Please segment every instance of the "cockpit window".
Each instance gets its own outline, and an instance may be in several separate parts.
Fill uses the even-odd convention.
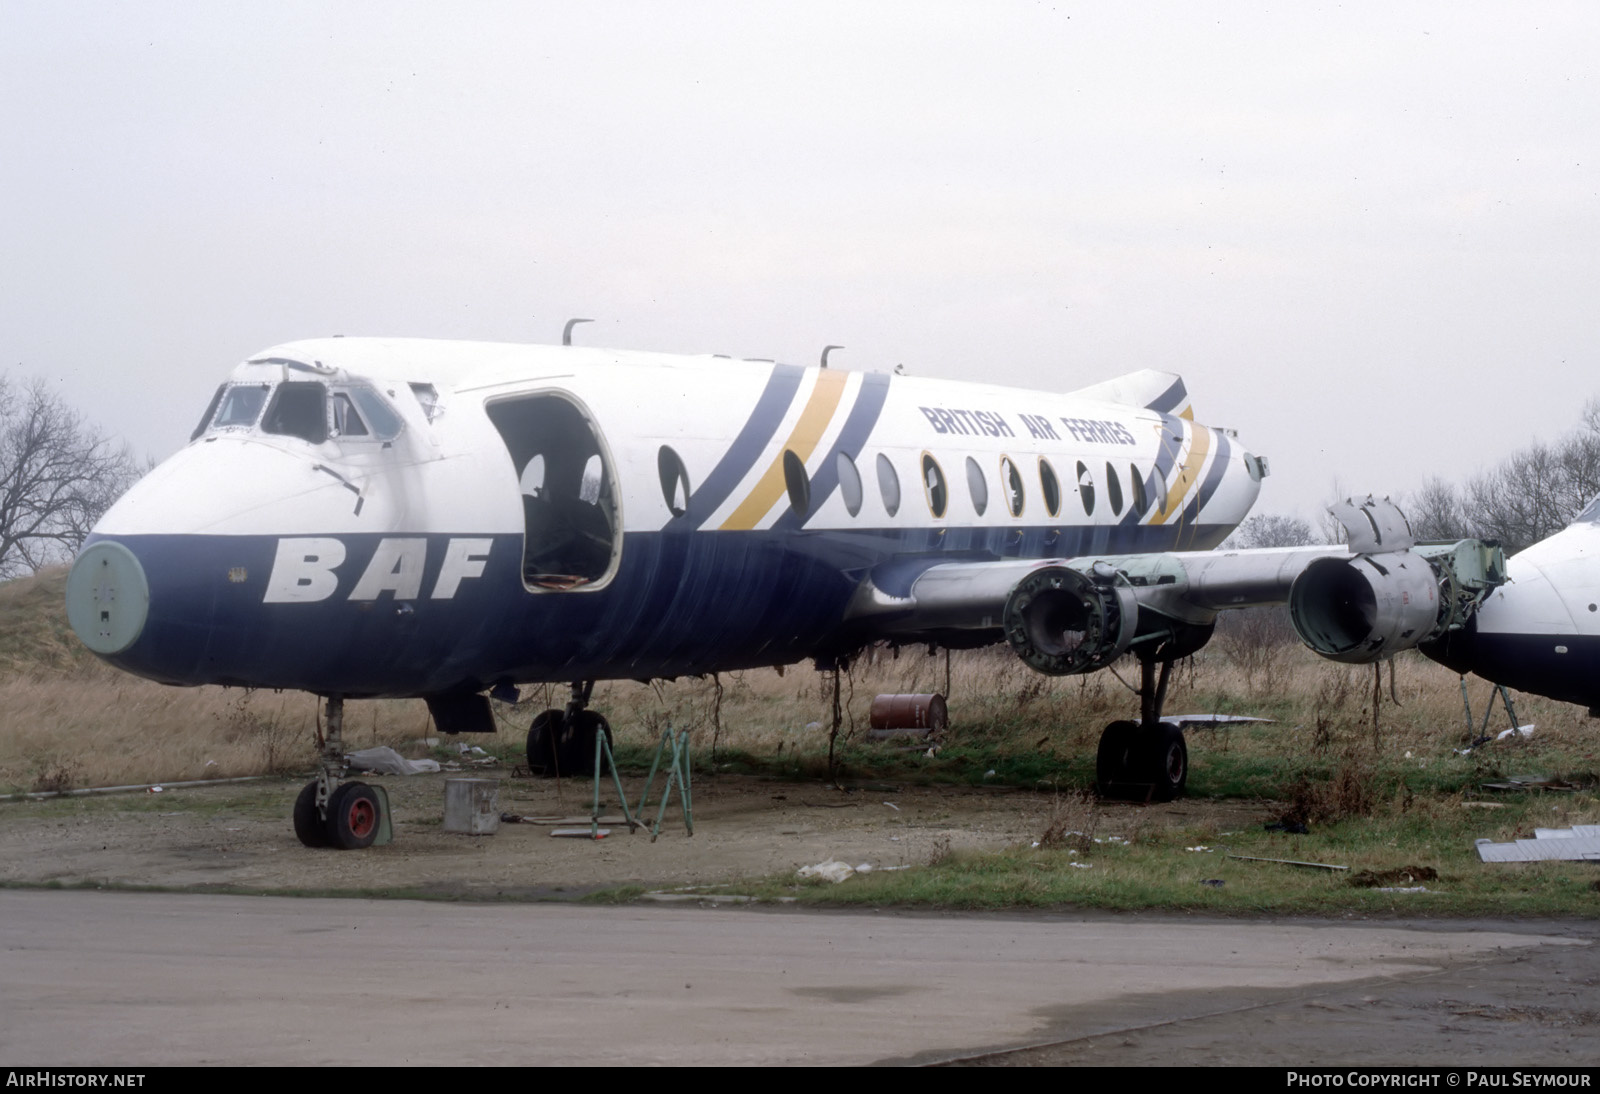
[[[434,422],[443,411],[435,385],[428,383],[413,383],[408,384],[424,412],[429,423]]]
[[[227,388],[226,384],[219,386],[208,405],[199,423],[191,435],[191,441],[197,439],[206,431]]]
[[[349,389],[349,394],[360,411],[371,436],[379,440],[391,440],[402,431],[402,419],[375,389],[364,386],[356,386]]]
[[[265,433],[295,436],[314,444],[322,444],[328,438],[327,386],[319,382],[293,382],[279,385],[264,415],[261,427]]]
[[[251,384],[231,386],[224,395],[213,422],[213,427],[248,427],[255,424],[267,399],[270,388],[267,384]]]
[[[199,436],[208,429],[232,428],[249,428],[257,422],[270,391],[270,384],[254,384],[224,385],[218,389],[200,425],[192,435],[191,439]]]
[[[1600,523],[1600,496],[1596,496],[1575,519],[1574,523]]]
[[[350,395],[344,392],[335,392],[332,398],[332,430],[334,435],[340,437],[368,437],[368,431],[364,422],[353,406]]]

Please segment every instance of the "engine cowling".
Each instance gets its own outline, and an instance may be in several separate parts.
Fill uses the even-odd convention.
[[[1019,657],[1034,670],[1050,675],[1080,674],[1104,668],[1129,648],[1137,631],[1138,605],[1133,589],[1113,573],[1086,573],[1065,567],[1054,566],[1035,570],[1016,584],[1008,596],[1001,619],[1006,638]]]
[[[1334,661],[1359,664],[1371,663],[1417,645],[1446,631],[1452,620],[1450,608],[1455,599],[1448,586],[1442,599],[1440,587],[1453,584],[1449,571],[1418,554],[1406,551],[1342,558],[1325,558],[1314,561],[1294,580],[1289,599],[1291,620],[1302,641],[1317,653]]]

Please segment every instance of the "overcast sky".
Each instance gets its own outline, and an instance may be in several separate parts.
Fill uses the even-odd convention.
[[[181,446],[225,370],[267,344],[333,333],[555,342],[568,316],[596,317],[579,341],[637,349],[726,353],[812,364],[825,343],[843,343],[836,365],[1066,390],[1145,366],[1184,374],[1200,421],[1232,427],[1273,465],[1259,510],[1314,516],[1335,488],[1401,494],[1435,474],[1458,480],[1534,439],[1564,434],[1600,387],[1600,64],[1600,4],[911,3],[73,3],[0,0],[0,368],[47,378],[93,419],[157,458]]]

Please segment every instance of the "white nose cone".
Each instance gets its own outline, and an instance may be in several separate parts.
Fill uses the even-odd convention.
[[[70,572],[67,583],[67,606],[69,623],[80,639],[95,653],[108,656],[125,650],[137,640],[146,622],[149,605],[149,586],[141,564],[129,549],[117,542],[103,541],[92,545],[77,558]]]

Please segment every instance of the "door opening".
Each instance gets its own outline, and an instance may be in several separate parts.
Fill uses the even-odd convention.
[[[622,539],[614,476],[595,426],[584,411],[569,398],[553,393],[492,401],[485,409],[504,442],[519,480],[524,519],[523,581],[529,589],[574,589],[599,583],[611,576],[620,555]]]

